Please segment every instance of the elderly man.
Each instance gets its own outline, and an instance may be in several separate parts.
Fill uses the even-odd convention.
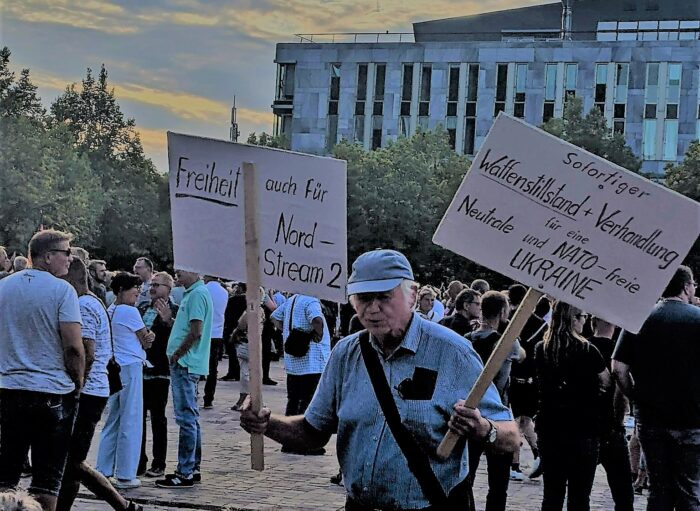
[[[165,272],[158,272],[153,275],[150,289],[151,303],[138,307],[145,325],[156,336],[151,348],[146,351],[149,364],[144,368],[143,385],[143,403],[144,407],[141,452],[138,473],[150,477],[159,477],[164,475],[166,464],[167,438],[167,426],[166,409],[170,384],[170,369],[166,348],[179,307],[173,303],[169,297],[174,284],[173,278]],[[147,469],[148,458],[146,452],[146,440],[147,436],[146,421],[147,412],[149,412],[152,431],[153,457],[151,467]]]
[[[176,278],[186,289],[169,337],[165,355],[169,356],[174,415],[180,429],[178,448],[178,464],[175,472],[156,482],[156,486],[168,488],[191,488],[194,482],[201,481],[200,467],[202,442],[197,401],[198,383],[201,377],[208,375],[211,332],[213,316],[213,305],[211,297],[199,274],[182,270],[175,270]]]
[[[27,268],[28,266],[28,259],[23,256],[20,255],[16,256],[13,262],[13,270],[15,273],[23,270]]]
[[[69,283],[58,278],[67,274],[72,259],[70,243],[72,235],[54,230],[44,230],[34,235],[29,243],[29,253],[33,267],[14,274],[0,281],[0,395],[0,491],[16,487],[19,482],[23,464],[31,446],[33,457],[33,475],[30,490],[45,510],[55,510],[77,408],[77,398],[84,381],[85,367],[85,354],[81,332],[81,316],[77,293]]]
[[[416,286],[410,265],[402,254],[389,250],[376,250],[362,255],[355,261],[348,285],[348,293],[366,330],[342,339],[333,351],[312,402],[303,416],[285,417],[273,415],[265,408],[257,415],[248,410],[242,412],[241,423],[246,430],[264,434],[280,443],[306,449],[325,445],[333,433],[337,433],[337,452],[347,494],[346,510],[385,509],[399,510],[420,509],[466,509],[469,490],[464,482],[468,472],[468,453],[463,439],[446,461],[436,457],[436,449],[448,429],[471,440],[482,441],[499,450],[513,452],[519,441],[518,430],[507,408],[502,405],[495,387],[490,386],[477,409],[466,408],[461,399],[473,385],[483,368],[480,359],[460,335],[415,314]],[[399,431],[401,446],[395,439]],[[416,445],[411,449],[411,437]]]
[[[612,356],[613,373],[622,391],[635,401],[635,411],[642,448],[646,457],[650,484],[650,491],[647,510],[700,510],[700,372],[697,367],[700,356],[700,308],[692,304],[698,287],[688,266],[680,266],[665,289],[662,300],[654,308],[638,334],[622,331]]]

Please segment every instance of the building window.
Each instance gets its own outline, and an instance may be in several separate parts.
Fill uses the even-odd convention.
[[[645,94],[645,102],[642,139],[642,157],[646,160],[655,160],[657,157],[657,111],[659,80],[659,73],[660,67],[659,63],[648,63],[647,66]]]
[[[564,99],[565,101],[571,97],[576,97],[577,73],[578,64],[574,63],[565,63],[564,86]]]
[[[640,21],[602,21],[597,23],[596,37],[597,41],[652,41],[661,40],[665,41],[672,40],[697,40],[700,35],[700,20],[644,20]],[[658,2],[656,2],[656,9],[646,9],[648,10],[658,10]]]
[[[677,158],[678,124],[678,111],[680,99],[680,87],[682,67],[680,63],[669,63],[667,67],[666,90],[666,103],[663,140],[663,159],[667,161],[675,161]]]
[[[273,136],[284,136],[288,141],[291,137],[292,129],[292,113],[287,113],[283,114],[274,114]]]
[[[373,105],[373,115],[383,115],[384,96],[385,88],[386,64],[377,64],[375,70],[374,104]]]
[[[331,64],[330,91],[329,97],[328,114],[331,115],[338,115],[338,108],[340,84],[340,72],[341,66],[339,63]]]
[[[447,110],[445,125],[448,135],[448,142],[451,149],[456,150],[457,130],[457,119],[459,95],[460,69],[460,65],[450,65],[448,73]]]
[[[515,67],[514,94],[514,107],[513,112],[515,117],[521,118],[525,118],[525,104],[528,64],[516,64]]]
[[[456,117],[458,104],[459,94],[460,66],[450,66],[449,71],[447,103],[447,117]]]
[[[381,128],[377,129],[373,129],[372,134],[372,142],[371,146],[372,150],[375,150],[381,147],[382,136],[382,132]]]
[[[507,93],[508,71],[508,64],[497,64],[496,91],[494,113],[494,117],[497,117],[499,112],[505,111]]]
[[[293,100],[294,90],[295,64],[287,63],[278,64],[277,81],[276,100],[287,101]]]
[[[374,93],[373,104],[372,129],[372,144],[371,146],[373,150],[381,147],[383,118],[383,113],[385,86],[386,64],[376,64],[375,67]]]
[[[605,109],[607,86],[607,75],[608,65],[607,64],[596,64],[594,101],[595,107],[599,109],[601,115],[605,116]]]
[[[696,138],[700,139],[700,84],[699,82],[698,91],[698,102],[697,111],[696,130]]]
[[[413,87],[413,76],[414,64],[403,64],[402,69],[402,83],[400,109],[399,126],[399,134],[406,137],[410,136],[410,125],[411,107]]]
[[[340,81],[341,67],[340,63],[332,63],[330,66],[330,86],[328,106],[327,132],[326,143],[326,151],[330,154],[337,141],[338,117],[340,89]]]
[[[410,116],[411,112],[410,113],[411,106],[413,83],[413,64],[403,64],[403,72],[400,115],[405,116]]]
[[[429,114],[430,104],[431,85],[432,69],[431,65],[423,65],[421,72],[421,77],[419,99],[419,122],[424,129],[427,128],[427,122]]]
[[[467,88],[465,98],[465,119],[464,142],[464,154],[473,155],[475,151],[476,118],[477,108],[477,96],[478,88],[479,68],[479,64],[469,64],[468,68],[467,83]]]
[[[543,122],[546,122],[554,117],[556,99],[557,73],[558,65],[555,63],[547,63],[545,66],[545,88],[543,112]]]
[[[367,77],[368,65],[363,63],[358,65],[357,91],[355,104],[354,139],[357,142],[364,143],[364,126],[365,112],[367,93]]]
[[[614,95],[613,118],[613,131],[624,134],[625,129],[626,105],[628,89],[629,73],[629,64],[625,63],[618,63],[615,68],[615,88]]]

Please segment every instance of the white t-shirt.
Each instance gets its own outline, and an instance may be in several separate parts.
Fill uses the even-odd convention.
[[[80,309],[77,295],[73,287],[65,281],[57,278],[48,272],[36,269],[26,269],[0,280],[0,388],[59,394],[71,393],[76,387],[66,371],[59,323],[81,323]]]
[[[212,299],[213,305],[213,314],[211,332],[211,338],[223,338],[224,320],[224,315],[229,296],[227,291],[223,288],[219,282],[211,281],[206,286]]]
[[[82,391],[83,394],[101,397],[109,397],[109,383],[107,373],[107,364],[111,356],[111,345],[109,319],[103,306],[96,297],[89,295],[79,296],[80,309],[82,320],[82,337],[93,340],[95,344],[95,358]]]
[[[433,304],[433,308],[431,310],[432,315],[429,319],[434,322],[438,322],[444,317],[445,313],[445,308],[443,304],[439,300],[435,299]]]
[[[137,308],[124,304],[117,305],[113,304],[108,308],[108,313],[111,320],[115,354],[116,361],[123,366],[137,363],[141,363],[146,359],[146,355],[138,338],[134,333],[146,327]]]

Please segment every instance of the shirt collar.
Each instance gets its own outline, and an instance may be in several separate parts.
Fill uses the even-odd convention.
[[[198,287],[205,285],[201,279],[199,279],[192,285],[184,290],[184,294],[187,294]]]
[[[407,351],[413,354],[416,354],[420,343],[420,339],[422,335],[422,321],[426,321],[417,312],[413,312],[410,325],[401,343],[387,359],[394,357],[398,352]],[[374,348],[382,355],[382,350],[377,344],[374,338],[370,335],[370,339]]]

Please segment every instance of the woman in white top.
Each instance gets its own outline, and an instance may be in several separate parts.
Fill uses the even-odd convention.
[[[437,321],[435,318],[435,312],[433,308],[436,297],[436,294],[430,287],[426,286],[419,290],[416,307],[416,311],[423,317],[431,321]]]
[[[117,299],[108,309],[113,337],[115,357],[121,368],[122,390],[108,399],[108,415],[100,437],[100,443],[97,456],[97,470],[108,478],[114,476],[114,486],[122,489],[139,487],[141,482],[136,477],[139,460],[142,434],[143,394],[142,388],[143,366],[146,356],[144,349],[149,349],[154,339],[154,334],[146,328],[135,304],[139,293],[141,279],[137,276],[122,271],[113,277],[111,287]]]
[[[85,384],[81,392],[77,417],[74,425],[70,448],[56,507],[56,511],[69,511],[72,507],[79,490],[81,482],[99,498],[106,501],[116,511],[142,511],[143,507],[124,498],[115,490],[110,481],[87,464],[86,460],[95,430],[109,397],[109,384],[107,370],[107,365],[112,353],[110,334],[109,318],[104,305],[96,295],[88,290],[88,270],[80,258],[74,258],[71,263],[68,274],[63,278],[75,288],[79,298],[82,323],[82,336],[86,354],[86,373]]]

